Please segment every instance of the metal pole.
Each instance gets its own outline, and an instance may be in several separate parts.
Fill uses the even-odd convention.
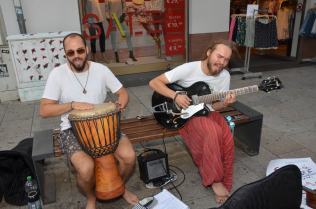
[[[20,33],[22,34],[26,34],[27,32],[26,33],[25,20],[23,14],[22,6],[20,0],[13,0],[14,5],[17,17],[17,21],[19,25]]]

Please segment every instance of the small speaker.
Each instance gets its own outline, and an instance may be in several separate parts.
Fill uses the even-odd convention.
[[[165,153],[160,150],[156,149],[151,149],[147,151],[146,151],[138,156],[137,158],[139,166],[140,173],[140,177],[143,182],[147,184],[151,182],[154,182],[170,176],[169,170],[168,159],[168,154]]]

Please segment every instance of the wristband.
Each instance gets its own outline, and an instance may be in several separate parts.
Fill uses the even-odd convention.
[[[72,104],[74,101],[72,101],[71,104],[71,109],[73,109]]]

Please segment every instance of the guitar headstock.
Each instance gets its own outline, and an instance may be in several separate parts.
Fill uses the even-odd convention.
[[[258,86],[259,90],[265,91],[266,92],[270,92],[270,91],[279,89],[284,88],[284,86],[280,80],[279,78],[274,76],[275,77],[270,77],[267,79],[262,81]]]

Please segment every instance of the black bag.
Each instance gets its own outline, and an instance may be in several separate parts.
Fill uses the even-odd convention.
[[[223,205],[217,209],[299,209],[301,204],[302,196],[302,178],[301,173],[298,167],[294,165],[288,165],[279,169],[263,179],[257,181],[246,185],[240,188],[231,195]]]
[[[35,171],[32,159],[32,152],[33,138],[28,138],[23,140],[15,147],[9,151],[0,151],[0,201],[2,200],[3,194],[6,202],[13,205],[20,206],[27,204],[27,195],[25,191],[25,185],[27,176],[32,176],[32,179],[36,179]]]

